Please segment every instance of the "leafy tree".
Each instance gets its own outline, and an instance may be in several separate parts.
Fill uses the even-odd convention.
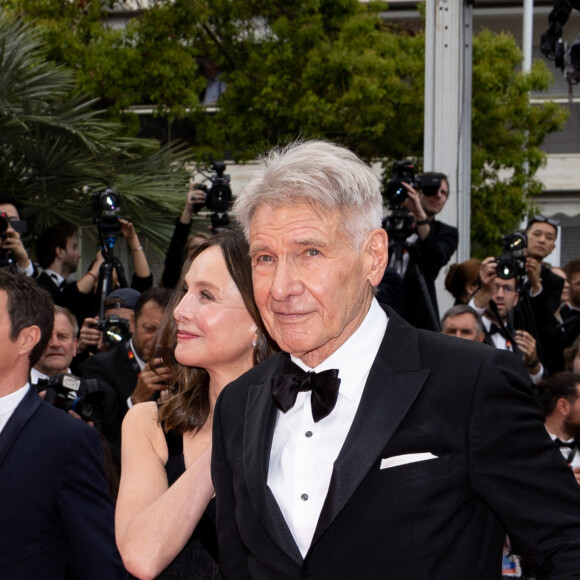
[[[107,28],[103,16],[111,3],[103,0],[42,0],[0,0],[0,5],[14,3],[22,13],[38,19],[48,33],[52,57],[79,68],[84,89],[110,106],[109,111],[115,116],[132,104],[152,103],[170,120],[189,116],[195,127],[198,149],[222,157],[226,152],[240,162],[277,143],[301,137],[326,137],[341,142],[369,161],[382,160],[390,170],[390,161],[409,157],[421,161],[423,142],[424,32],[392,25],[382,17],[387,5],[381,2],[362,3],[355,0],[258,0],[233,2],[226,0],[155,0],[131,20],[125,31]],[[476,255],[497,253],[502,234],[514,229],[530,207],[531,196],[542,189],[534,175],[544,161],[540,146],[546,134],[563,126],[565,111],[553,104],[529,105],[528,92],[545,90],[551,77],[546,67],[537,62],[529,75],[517,71],[522,57],[512,36],[484,32],[474,39],[472,157],[472,246]],[[216,114],[208,114],[198,103],[205,81],[197,66],[199,55],[211,56],[219,65],[228,86]]]
[[[0,190],[13,193],[22,201],[28,216],[29,230],[37,233],[58,220],[66,219],[95,229],[92,223],[92,192],[110,187],[122,193],[123,216],[131,220],[142,235],[157,249],[164,250],[172,233],[173,221],[181,204],[187,176],[182,168],[188,157],[183,149],[175,146],[160,149],[158,143],[122,137],[119,123],[103,121],[101,112],[95,109],[96,100],[88,100],[77,93],[74,74],[65,67],[46,60],[38,31],[30,26],[3,14],[0,18]]]

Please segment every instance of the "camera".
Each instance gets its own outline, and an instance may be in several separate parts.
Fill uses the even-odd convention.
[[[27,230],[27,221],[23,220],[10,219],[5,213],[0,213],[0,236],[4,235],[10,226],[15,231],[19,233],[25,233]]]
[[[503,238],[503,254],[497,259],[496,272],[499,278],[506,280],[514,278],[522,278],[525,274],[525,268],[526,262],[525,251],[527,247],[527,237],[525,233],[520,232],[516,232]]]
[[[120,231],[121,227],[119,216],[121,204],[121,198],[120,194],[109,188],[102,192],[94,192],[92,200],[93,202],[93,210],[97,217],[95,219],[101,233],[105,240],[107,247],[114,245],[117,233]]]
[[[85,381],[76,376],[69,373],[61,373],[52,376],[46,379],[39,379],[37,386],[39,392],[45,390],[44,401],[67,412],[71,410],[75,412],[82,417],[86,421],[98,419],[101,414],[101,402],[104,396],[104,392],[97,390],[91,390],[88,386]]]
[[[202,184],[198,185],[199,189],[203,190],[206,194],[205,206],[212,212],[221,213],[226,212],[230,206],[232,196],[232,192],[230,187],[231,179],[230,175],[224,173],[227,165],[222,161],[215,161],[211,164],[211,168],[216,172],[209,177],[211,183],[211,187]]]
[[[97,327],[102,333],[103,340],[106,345],[112,348],[126,341],[131,336],[130,329],[130,325],[129,321],[116,315],[110,315],[104,320],[100,320]]]
[[[432,197],[438,194],[442,182],[443,176],[441,173],[430,172],[422,174],[417,177],[417,187],[423,195],[428,197]]]
[[[402,204],[407,198],[407,191],[402,182],[409,184],[413,189],[415,186],[415,181],[414,164],[409,161],[394,161],[392,172],[393,175],[391,179],[387,184],[386,191],[386,196],[390,204],[393,206]]]

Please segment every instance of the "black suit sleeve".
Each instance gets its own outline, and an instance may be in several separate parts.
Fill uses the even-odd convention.
[[[59,469],[60,478],[58,496],[58,509],[63,522],[72,558],[71,565],[78,577],[87,580],[112,580],[128,578],[116,547],[114,535],[114,508],[108,492],[103,469],[102,447],[97,433],[91,428],[79,421],[79,426],[72,432],[62,453],[62,464]]]
[[[187,241],[191,228],[191,224],[184,224],[179,221],[176,224],[165,258],[165,266],[162,275],[161,283],[163,287],[170,288],[174,288],[177,284],[181,272],[181,268],[183,260],[183,251]]]
[[[219,545],[219,553],[229,555],[220,560],[221,573],[226,580],[249,580],[248,560],[246,552],[241,541],[235,518],[236,504],[232,472],[229,466],[222,435],[221,420],[221,403],[222,399],[221,394],[218,398],[214,411],[212,445],[211,473],[216,495],[217,524]]]
[[[426,238],[417,242],[418,254],[418,264],[423,274],[426,278],[435,278],[438,274],[441,268],[446,265],[457,248],[458,244],[458,229],[438,221],[433,221],[430,226],[430,232]]]
[[[497,515],[512,539],[535,564],[549,570],[551,580],[567,580],[580,578],[580,534],[578,523],[580,508],[580,489],[570,469],[544,429],[541,411],[532,394],[523,364],[508,351],[494,350],[480,371],[476,387],[469,432],[470,474],[473,487]]]

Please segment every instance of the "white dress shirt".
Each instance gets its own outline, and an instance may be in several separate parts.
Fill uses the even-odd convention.
[[[23,387],[3,397],[0,397],[0,434],[14,412],[14,411],[24,398],[28,391],[29,385],[27,382]]]
[[[339,454],[356,414],[366,381],[387,327],[387,316],[374,298],[370,308],[362,323],[352,336],[334,353],[314,369],[310,369],[299,359],[292,357],[293,362],[306,371],[320,372],[334,368],[339,369],[340,386],[336,406],[329,415],[315,424],[312,415],[310,391],[298,393],[295,405],[285,413],[279,411],[273,437],[268,474],[268,483],[295,540],[303,556],[307,553],[328,491],[334,463]]]
[[[559,447],[561,453],[563,457],[567,462],[571,457],[570,467],[576,467],[580,466],[580,451],[576,445],[573,447]],[[548,433],[553,441],[555,442],[558,437],[548,431]],[[563,442],[568,443],[575,443],[574,438],[569,440],[562,440]],[[576,451],[573,453],[571,452]]]

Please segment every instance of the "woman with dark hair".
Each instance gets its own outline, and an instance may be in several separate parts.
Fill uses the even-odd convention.
[[[211,238],[200,246],[186,263],[159,331],[157,341],[157,352],[164,365],[172,369],[173,396],[159,406],[156,402],[141,403],[132,408],[124,419],[122,433],[122,471],[116,514],[116,534],[119,549],[127,570],[139,578],[182,578],[207,580],[219,577],[215,520],[214,492],[210,474],[211,439],[213,408],[218,395],[227,384],[275,352],[276,347],[267,334],[254,301],[248,246],[241,234],[228,231]]]
[[[468,304],[471,298],[479,287],[479,272],[481,264],[481,260],[472,258],[460,263],[451,265],[448,269],[445,279],[445,287],[447,291],[451,293],[455,300],[454,305],[463,304]]]

